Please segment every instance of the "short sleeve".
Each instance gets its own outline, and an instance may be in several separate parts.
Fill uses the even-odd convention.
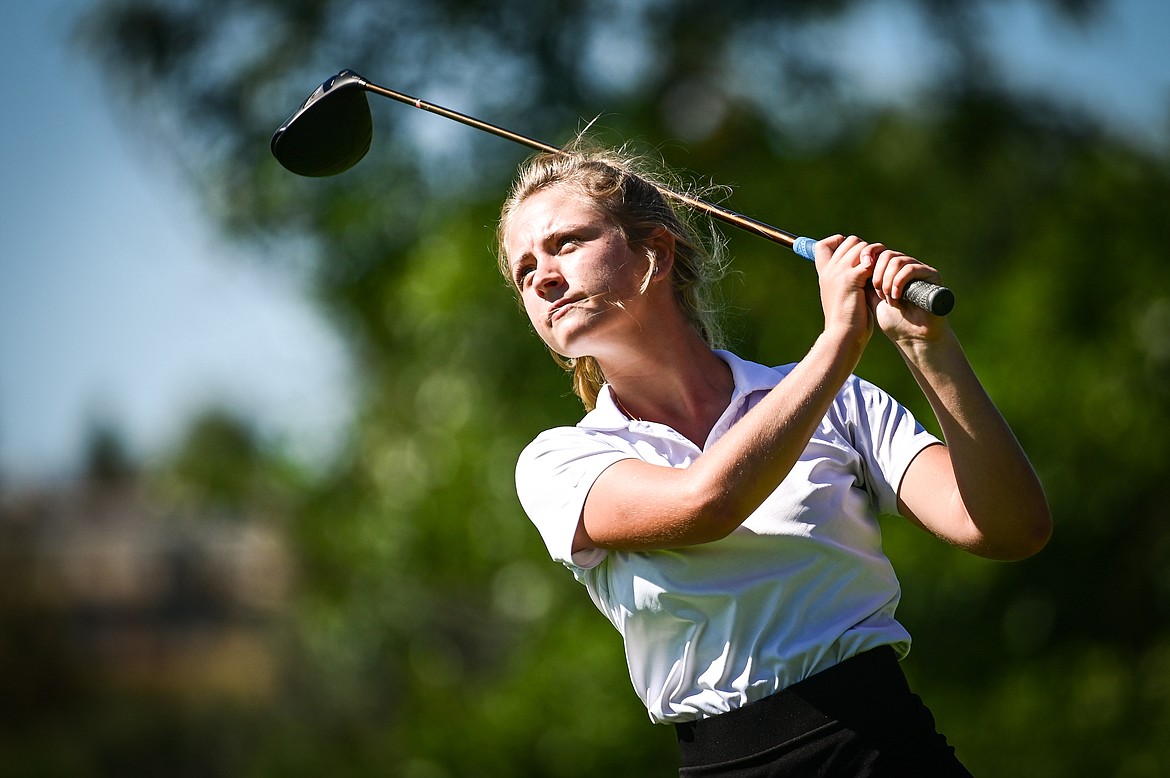
[[[853,377],[848,385],[848,403],[855,448],[864,461],[867,473],[866,485],[874,498],[876,511],[892,515],[898,513],[897,494],[903,477],[911,462],[924,448],[941,442],[937,437],[925,430],[909,410],[880,388],[862,379]]]
[[[606,557],[603,549],[585,549],[573,555],[572,546],[587,496],[596,480],[604,470],[618,461],[634,457],[634,452],[620,447],[619,441],[580,428],[564,427],[546,431],[529,444],[520,455],[516,469],[517,494],[526,513],[540,533],[552,558],[571,567],[586,569],[596,566]]]

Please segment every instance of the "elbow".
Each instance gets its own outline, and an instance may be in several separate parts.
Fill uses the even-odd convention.
[[[1019,510],[1012,525],[1016,528],[1014,552],[1007,561],[1019,561],[1035,555],[1045,548],[1050,541],[1054,528],[1053,516],[1044,491],[1038,479],[1034,479],[1033,488],[1020,494],[1016,504]]]
[[[1053,532],[1053,521],[1051,513],[1045,503],[1042,509],[1031,512],[1027,515],[1019,517],[1014,524],[1015,531],[1008,537],[987,545],[979,551],[980,555],[998,561],[1009,562],[1020,561],[1036,555],[1046,547],[1050,540]]]
[[[982,555],[995,561],[1010,562],[1022,561],[1037,554],[1045,548],[1051,536],[1051,532],[1039,533],[1020,538],[1009,544],[1000,544]]]
[[[1052,537],[1053,529],[1053,521],[1051,513],[1045,504],[1043,512],[1034,519],[1021,545],[1021,551],[1019,559],[1025,559],[1038,553],[1046,547]]]
[[[1022,525],[1025,529],[1022,536],[1019,559],[1023,559],[1037,554],[1047,546],[1053,534],[1054,524],[1052,513],[1045,497],[1041,494],[1036,501],[1036,505],[1022,521]]]
[[[690,526],[687,536],[688,544],[699,544],[717,541],[727,537],[739,527],[752,511],[745,509],[734,496],[719,490],[707,490],[699,489],[687,496],[686,504],[690,506],[686,512],[690,518]]]

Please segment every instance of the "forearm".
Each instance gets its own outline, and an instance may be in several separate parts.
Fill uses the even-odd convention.
[[[663,548],[718,540],[736,529],[772,493],[796,463],[847,378],[852,373],[872,333],[872,320],[864,292],[873,259],[861,255],[867,245],[854,238],[832,237],[817,243],[817,267],[826,327],[806,355],[773,390],[685,470],[652,465],[634,460],[619,461],[600,475],[586,501],[574,548]]]
[[[1051,516],[1041,484],[1016,437],[980,383],[954,334],[947,329],[938,339],[898,344],[900,351],[929,402],[938,421],[947,446],[955,487],[939,508],[942,519],[953,527],[967,524],[972,551],[997,558],[1016,558],[1034,553],[1046,543],[1051,531]]]
[[[855,368],[866,343],[855,334],[825,332],[819,337],[808,353],[774,389],[691,467],[689,474],[696,489],[697,501],[709,515],[709,520],[726,534],[743,522],[775,489],[794,466],[846,380]]]
[[[762,400],[686,469],[659,466],[633,459],[621,460],[602,473],[589,493],[573,549],[592,547],[633,550],[677,547],[715,541],[731,533],[771,494],[792,468],[858,360],[865,341],[822,335],[799,364]]]
[[[797,461],[844,383],[856,366],[874,329],[864,290],[875,261],[862,241],[837,235],[818,242],[816,259],[825,327],[809,351],[777,387],[696,463],[702,507],[716,516],[716,522],[729,532],[740,524],[772,493]]]

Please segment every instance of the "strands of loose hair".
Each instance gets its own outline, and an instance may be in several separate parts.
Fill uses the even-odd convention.
[[[642,244],[665,228],[674,238],[673,290],[686,320],[712,349],[725,346],[721,307],[716,299],[718,283],[727,270],[725,240],[708,217],[677,205],[661,193],[663,188],[691,193],[700,199],[710,194],[682,184],[680,177],[645,153],[633,152],[628,143],[616,149],[600,145],[583,131],[558,154],[542,152],[532,156],[521,166],[509,194],[502,207],[497,232],[498,267],[506,279],[511,276],[503,241],[512,216],[527,197],[557,185],[573,186],[611,219],[631,245]],[[550,350],[555,361],[571,374],[573,389],[588,411],[593,408],[605,377],[598,362],[590,356],[567,358]],[[650,255],[651,266],[643,285],[647,287],[657,259]]]

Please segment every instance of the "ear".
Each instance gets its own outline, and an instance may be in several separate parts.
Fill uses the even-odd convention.
[[[660,229],[646,240],[644,244],[647,253],[653,257],[655,268],[651,278],[651,282],[670,277],[670,273],[673,267],[675,255],[675,236],[664,228]]]

